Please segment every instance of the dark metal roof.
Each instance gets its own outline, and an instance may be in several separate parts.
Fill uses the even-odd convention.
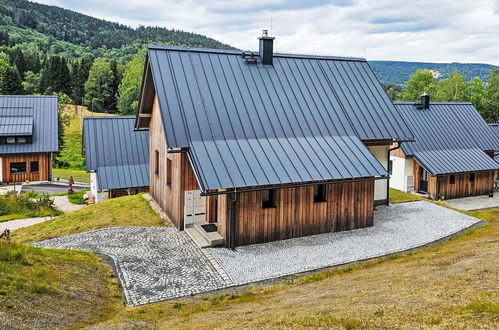
[[[367,62],[361,59],[280,54],[274,54],[273,66],[247,62],[240,51],[205,50],[154,46],[149,49],[137,127],[147,127],[147,121],[141,120],[141,114],[150,112],[151,99],[154,95],[149,89],[154,88],[159,102],[168,148],[188,148],[193,166],[198,173],[203,188],[208,190],[238,186],[277,184],[310,180],[349,178],[362,174],[362,177],[385,175],[385,171],[359,140],[412,140],[412,133],[378,82]],[[355,152],[347,150],[336,151],[351,145],[356,145]],[[355,168],[346,167],[341,164],[349,164]],[[208,168],[216,169],[216,174]]]
[[[32,143],[28,144],[14,144],[0,145],[0,154],[34,153],[43,152],[58,152],[58,124],[57,113],[58,109],[56,96],[0,96],[0,136],[32,136]]]
[[[98,179],[99,189],[114,189],[136,187],[143,187],[149,185],[149,131],[134,131],[135,116],[111,116],[109,117],[85,117],[83,138],[84,142],[84,151],[86,158],[86,165],[87,171],[96,171]]]
[[[433,174],[452,173],[483,170],[493,168],[499,168],[498,164],[491,163],[491,158],[484,153],[485,150],[499,150],[499,135],[495,134],[471,103],[455,102],[431,103],[429,109],[418,109],[415,102],[394,103],[415,135],[415,142],[408,142],[402,143],[401,147],[406,155],[413,156],[428,170]]]
[[[436,150],[416,152],[414,156],[420,164],[432,174],[434,175],[454,173],[470,172],[492,170],[499,168],[499,164],[482,150],[474,148],[476,149],[454,149]]]

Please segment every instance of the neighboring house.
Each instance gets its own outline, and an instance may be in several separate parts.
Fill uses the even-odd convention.
[[[153,46],[148,49],[136,128],[150,130],[150,193],[179,229],[195,229],[230,247],[302,236],[372,226],[375,202],[383,205],[388,201],[387,172],[390,145],[395,141],[412,141],[412,134],[364,59],[280,54],[273,54],[273,38],[265,35],[260,38],[260,52],[250,52]]]
[[[85,117],[83,129],[83,151],[86,158],[86,168],[91,177],[91,192],[97,202],[110,198],[136,194],[140,192],[148,191],[149,181],[149,135],[147,131],[134,131],[135,116],[110,116],[108,117]]]
[[[52,179],[52,169],[53,153],[58,152],[58,102],[56,96],[0,96],[0,181],[7,183],[18,183],[28,181],[47,181]]]
[[[401,148],[391,153],[392,169],[391,186],[402,191],[415,191],[425,193],[436,199],[440,198],[449,199],[470,196],[491,194],[493,190],[495,176],[494,172],[499,166],[497,162],[493,160],[494,152],[499,150],[499,138],[487,124],[471,103],[430,103],[430,95],[423,95],[421,103],[395,103],[396,106],[414,133],[416,142],[402,143]]]

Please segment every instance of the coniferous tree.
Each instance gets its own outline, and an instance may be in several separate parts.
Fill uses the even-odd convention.
[[[71,76],[67,63],[66,58],[55,55],[50,57],[47,61],[42,73],[40,84],[40,91],[44,93],[61,92],[69,95],[71,91]]]
[[[19,95],[23,93],[22,82],[19,72],[15,66],[8,66],[4,72],[4,76],[1,80],[0,90],[2,94],[13,95]]]
[[[88,78],[85,84],[85,99],[86,105],[96,112],[109,113],[113,102],[114,97],[112,88],[113,80],[113,73],[111,68],[111,64],[102,58],[99,58],[94,61],[90,70]]]
[[[13,48],[10,54],[11,62],[11,64],[16,66],[19,74],[21,77],[21,79],[24,79],[24,75],[27,70],[27,66],[24,55],[20,47],[16,47],[14,48]]]
[[[118,113],[117,106],[118,91],[121,79],[121,74],[119,70],[117,62],[114,59],[111,63],[112,78],[111,87],[111,96],[109,102],[109,112],[112,113]]]

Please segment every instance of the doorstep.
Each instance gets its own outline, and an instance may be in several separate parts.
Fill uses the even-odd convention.
[[[205,222],[201,223],[196,223],[185,228],[186,232],[200,248],[204,248],[220,246],[224,244],[224,238],[216,230],[208,232],[202,227],[209,224]],[[210,224],[215,226],[217,224]]]

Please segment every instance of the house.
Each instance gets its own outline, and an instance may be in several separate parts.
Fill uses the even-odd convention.
[[[387,188],[389,149],[393,142],[412,141],[412,133],[382,88],[365,59],[320,56],[279,54],[273,52],[274,38],[265,34],[259,38],[259,52],[154,46],[148,48],[136,128],[150,130],[150,193],[180,230],[197,231],[212,244],[220,242],[229,247],[329,232],[372,226],[375,204],[386,204],[388,200]]]
[[[436,199],[441,198],[449,199],[470,196],[492,194],[495,176],[494,172],[499,166],[493,159],[495,151],[499,150],[499,139],[471,103],[462,103],[452,102],[438,103],[430,102],[430,96],[425,94],[419,103],[412,102],[395,104],[415,135],[415,142],[402,143],[400,149],[394,150],[391,154],[392,168],[391,187],[404,191],[415,191],[424,193]]]
[[[86,170],[90,172],[91,182],[91,192],[96,202],[111,198],[135,194],[148,191],[149,181],[149,135],[147,131],[134,131],[135,116],[110,116],[108,117],[85,117],[83,125],[83,152],[86,158]]]
[[[0,96],[0,181],[7,183],[18,183],[28,181],[49,181],[52,177],[52,168],[53,154],[58,152],[58,101],[56,96]]]

